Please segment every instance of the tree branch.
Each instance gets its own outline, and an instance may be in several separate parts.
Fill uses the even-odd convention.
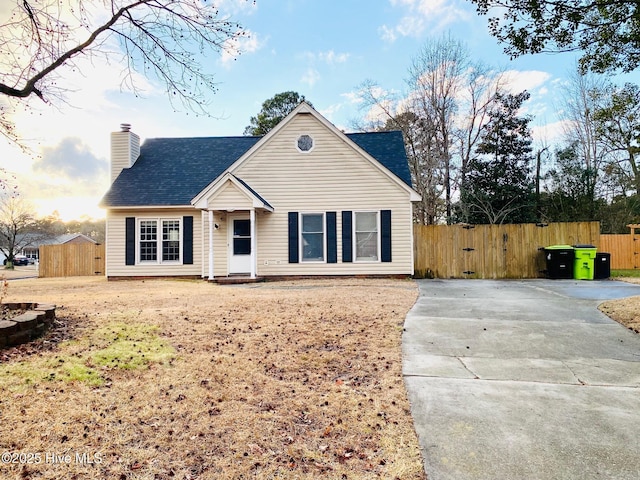
[[[152,0],[140,0],[121,8],[104,24],[99,27],[83,42],[70,49],[64,53],[46,67],[31,77],[21,89],[13,87],[0,83],[0,93],[13,97],[24,98],[32,94],[37,95],[40,99],[45,100],[43,93],[36,85],[37,83],[76,55],[82,52],[95,42],[98,37],[103,33],[110,30],[113,25],[127,12],[141,5],[149,3]],[[33,16],[33,12],[25,0],[24,3],[25,8],[37,32],[39,28]]]

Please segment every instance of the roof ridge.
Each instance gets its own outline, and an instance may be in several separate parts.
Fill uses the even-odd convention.
[[[258,139],[263,137],[261,136],[234,135],[230,135],[226,136],[206,136],[184,137],[150,137],[145,139],[145,141],[152,140],[196,140],[201,139],[205,140],[216,139],[239,139],[243,138],[250,139]]]

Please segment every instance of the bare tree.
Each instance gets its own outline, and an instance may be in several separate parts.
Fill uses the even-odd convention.
[[[471,157],[480,139],[483,127],[489,120],[488,112],[495,102],[496,94],[502,91],[506,80],[502,71],[491,69],[479,63],[470,61],[465,46],[447,36],[442,39],[426,44],[409,70],[408,93],[403,95],[386,92],[371,80],[363,83],[359,90],[363,108],[373,117],[367,125],[358,125],[362,129],[398,129],[403,131],[414,189],[421,194],[423,200],[414,206],[414,220],[419,223],[434,224],[443,221],[452,222],[452,206],[456,191],[464,185],[464,176]]]
[[[564,139],[569,144],[577,143],[580,147],[585,168],[597,170],[602,162],[604,155],[604,149],[596,132],[596,126],[593,116],[597,108],[597,99],[601,91],[608,85],[605,79],[595,74],[589,73],[581,74],[576,66],[575,71],[568,77],[569,81],[562,89],[562,118],[564,122]]]
[[[452,222],[452,146],[454,138],[453,132],[455,117],[458,110],[458,104],[457,99],[462,88],[464,75],[470,66],[468,51],[462,43],[449,37],[443,37],[440,39],[426,44],[418,54],[409,70],[409,87],[411,91],[412,109],[420,118],[430,119],[435,127],[436,146],[435,150],[436,160],[443,170],[444,182],[446,216],[447,224]]]
[[[13,268],[14,257],[24,248],[44,239],[45,235],[41,234],[36,231],[37,223],[33,207],[22,198],[17,195],[9,194],[0,198],[0,251],[6,256],[6,268]]]
[[[465,74],[465,80],[458,99],[459,109],[454,130],[454,151],[459,163],[456,183],[462,196],[466,184],[465,180],[469,164],[482,137],[483,131],[490,118],[490,110],[494,105],[498,96],[503,90],[506,79],[503,71],[494,71],[479,63],[473,63]],[[465,209],[466,205],[458,203],[458,209]],[[468,212],[456,212],[464,218]]]
[[[441,199],[443,191],[443,181],[438,162],[438,156],[435,151],[436,145],[436,134],[433,122],[427,117],[420,117],[411,109],[411,105],[404,98],[385,91],[372,81],[366,81],[359,87],[359,95],[364,109],[368,110],[369,116],[365,125],[359,125],[355,128],[363,130],[398,130],[402,131],[406,149],[413,187],[422,197],[421,201],[414,204],[414,221],[421,224],[436,224],[442,217],[444,203]]]
[[[35,96],[45,102],[61,101],[64,97],[63,75],[76,74],[81,70],[77,59],[94,59],[101,55],[123,67],[122,83],[137,92],[134,72],[160,80],[165,86],[171,101],[196,112],[205,114],[207,110],[206,93],[217,90],[214,78],[197,59],[198,55],[238,48],[232,44],[245,34],[241,27],[219,12],[215,6],[199,0],[71,0],[63,2],[58,0],[16,0],[14,8],[0,26],[0,95],[0,132],[12,141],[19,141],[10,115],[14,100]]]

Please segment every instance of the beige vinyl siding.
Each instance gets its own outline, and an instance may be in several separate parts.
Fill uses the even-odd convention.
[[[234,174],[245,181],[274,207],[274,213],[262,212],[257,216],[258,244],[257,272],[258,276],[279,275],[407,274],[413,273],[412,250],[412,218],[409,192],[390,178],[341,138],[310,115],[297,115],[253,155],[236,168]],[[392,210],[392,263],[362,262],[342,263],[342,211],[375,211]],[[309,262],[288,264],[288,212],[311,213],[323,213],[330,211],[337,212],[337,236],[338,264]],[[310,135],[314,141],[314,149],[308,153],[298,152],[295,141],[302,134]]]
[[[227,276],[228,268],[228,254],[227,249],[228,239],[227,216],[226,212],[214,211],[214,224],[218,224],[218,229],[214,229],[213,233],[214,239],[214,276]],[[203,212],[203,243],[202,276],[207,278],[209,274],[209,225],[207,212]]]
[[[234,209],[237,210],[250,209],[252,206],[252,200],[235,186],[231,181],[227,181],[215,195],[208,199],[208,204],[210,208],[212,207],[217,209],[224,210]]]
[[[199,276],[202,271],[202,252],[200,247],[202,240],[202,231],[200,227],[200,216],[199,211],[192,209],[150,209],[148,210],[108,210],[107,215],[106,246],[106,275],[110,277],[131,276]],[[160,264],[153,264],[125,265],[125,221],[126,217],[145,218],[174,218],[182,220],[183,216],[194,216],[193,239],[193,265],[172,264],[168,263]],[[181,243],[184,227],[181,222]]]
[[[115,180],[122,170],[126,168],[130,168],[138,157],[140,152],[139,136],[131,132],[111,132],[111,184]]]

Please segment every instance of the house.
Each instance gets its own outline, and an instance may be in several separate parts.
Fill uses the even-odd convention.
[[[98,242],[88,236],[80,233],[75,233],[73,234],[64,234],[53,237],[39,238],[34,238],[33,242],[30,243],[21,249],[21,253],[26,256],[35,260],[39,260],[39,248],[44,245],[78,244],[84,244],[88,243],[95,244]]]
[[[411,275],[413,271],[412,203],[421,197],[413,190],[401,132],[344,134],[304,101],[264,137],[158,138],[146,140],[143,146],[127,124],[111,135],[111,187],[100,203],[107,211],[106,274],[109,278],[160,276],[202,277],[211,280],[242,275],[248,278],[337,275]]]
[[[84,244],[88,243],[95,244],[98,242],[88,236],[80,233],[76,233],[72,234],[64,234],[53,237],[34,236],[32,241],[23,242],[27,244],[21,249],[21,253],[31,259],[36,260],[40,259],[39,251],[40,247],[44,245],[78,244]],[[24,235],[28,236],[29,234]]]

